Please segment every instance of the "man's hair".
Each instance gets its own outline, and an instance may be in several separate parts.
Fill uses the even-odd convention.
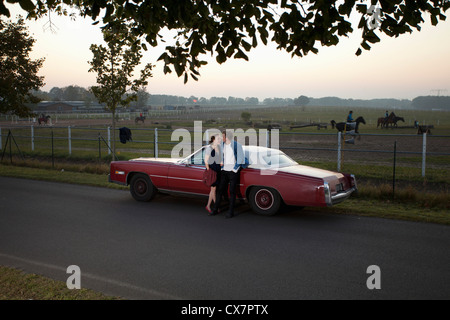
[[[225,134],[226,137],[231,141],[233,138],[233,130],[223,130],[222,133]]]

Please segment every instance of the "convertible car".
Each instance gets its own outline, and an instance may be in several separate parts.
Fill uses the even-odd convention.
[[[278,212],[282,204],[301,207],[310,206],[332,206],[344,200],[357,190],[356,181],[353,175],[334,172],[301,165],[293,160],[280,150],[254,146],[244,146],[244,152],[249,164],[246,168],[241,169],[238,192],[238,198],[248,201],[253,211],[263,215],[272,215]],[[142,201],[150,201],[159,191],[208,196],[210,189],[202,181],[205,165],[204,160],[205,146],[189,156],[181,159],[165,158],[139,158],[126,161],[117,161],[111,162],[109,180],[111,182],[130,186],[130,191],[135,200]]]

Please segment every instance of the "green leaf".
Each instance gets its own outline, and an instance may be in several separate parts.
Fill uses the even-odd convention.
[[[198,81],[198,78],[196,76],[196,74],[195,76],[192,72],[190,75],[195,81]]]
[[[365,49],[366,50],[370,50],[370,48],[371,48],[369,44],[366,43],[368,42],[364,41],[361,43],[361,47]]]
[[[164,74],[167,74],[172,72],[172,71],[169,66],[165,65],[164,68]]]
[[[438,24],[438,20],[436,16],[432,15],[430,16],[432,17],[430,17],[432,25],[435,26]]]
[[[244,48],[246,51],[250,51],[252,46],[253,45],[251,45],[247,42],[245,40],[241,40],[241,43]]]
[[[26,11],[32,11],[35,7],[35,6],[31,0],[20,0],[20,2],[19,2],[21,7]]]
[[[356,6],[356,10],[361,13],[364,14],[368,13],[367,12],[367,5],[363,4],[357,4]]]
[[[4,15],[9,18],[10,16],[10,11],[4,6],[3,2],[0,2],[0,15]]]
[[[239,59],[246,59],[244,60],[248,61],[248,56],[241,50],[237,50],[239,51],[235,54],[234,58]]]

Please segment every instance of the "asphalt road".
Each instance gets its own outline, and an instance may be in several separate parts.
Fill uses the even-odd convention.
[[[177,196],[159,195],[150,203],[140,203],[133,200],[129,192],[84,186],[0,177],[0,264],[17,267],[29,272],[41,274],[65,282],[70,275],[66,272],[69,265],[78,265],[81,271],[81,286],[130,299],[398,299],[450,299],[450,228],[446,226],[351,216],[341,216],[315,213],[306,209],[302,211],[292,210],[273,217],[263,217],[252,213],[247,205],[241,204],[237,209],[237,217],[225,220],[223,215],[209,217],[204,209],[204,200]],[[369,289],[366,282],[370,278],[370,283],[380,283],[380,289]],[[368,266],[379,266],[379,272],[367,272]]]

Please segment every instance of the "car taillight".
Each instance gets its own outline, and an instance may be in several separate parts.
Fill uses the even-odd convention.
[[[323,189],[324,187],[325,203],[329,206],[333,205],[332,204],[331,195],[331,190],[329,185],[328,182],[324,182]]]
[[[351,174],[350,176],[351,178],[350,180],[351,186],[357,188],[356,180],[355,175]]]

